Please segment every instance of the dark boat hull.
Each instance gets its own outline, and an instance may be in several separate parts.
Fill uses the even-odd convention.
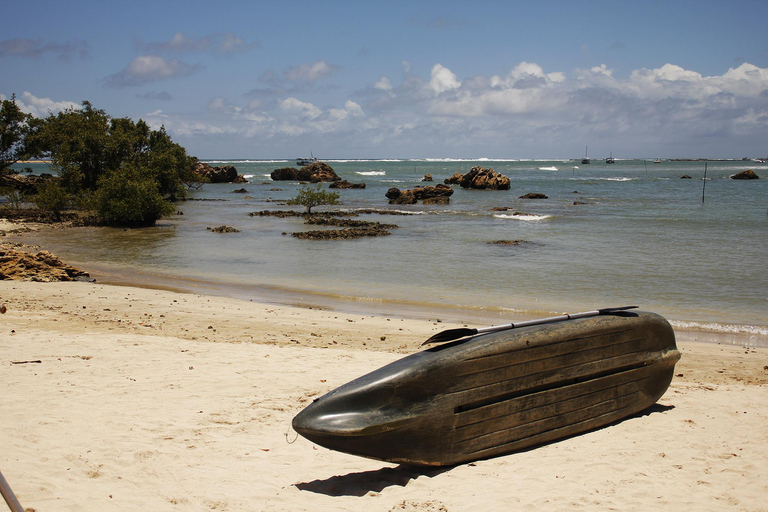
[[[293,420],[293,428],[305,438],[331,449],[380,460],[419,465],[451,465],[505,454],[602,427],[648,408],[663,395],[672,379],[675,364],[680,358],[669,322],[654,313],[637,312],[620,316],[597,316],[487,334],[439,346],[405,357],[333,390],[300,412]]]

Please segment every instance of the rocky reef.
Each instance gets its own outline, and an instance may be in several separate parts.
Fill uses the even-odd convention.
[[[5,247],[0,247],[0,280],[11,280],[44,282],[67,281],[94,281],[87,272],[65,264],[55,255],[47,251],[40,251],[36,253]]]
[[[329,165],[323,162],[315,162],[311,164],[298,169],[291,167],[287,167],[274,170],[271,174],[272,181],[301,181],[314,183],[323,182],[334,182],[342,180]]]
[[[448,203],[450,197],[455,191],[446,185],[439,184],[434,187],[417,187],[413,189],[403,190],[396,188],[390,188],[385,195],[389,200],[389,204],[415,204],[419,201],[423,201],[424,204],[441,204]]]
[[[203,162],[197,161],[195,165],[195,174],[202,178],[205,181],[212,183],[247,183],[247,180],[243,176],[238,174],[236,169],[233,165],[219,166],[215,167]]]
[[[445,184],[459,184],[462,188],[466,188],[486,190],[510,190],[510,179],[506,176],[501,174],[490,168],[483,168],[480,166],[475,166],[466,174],[455,173],[449,178],[445,180]]]

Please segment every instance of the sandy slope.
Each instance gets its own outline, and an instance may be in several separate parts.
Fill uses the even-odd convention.
[[[181,510],[278,511],[603,510],[768,510],[768,350],[680,341],[682,357],[670,390],[651,411],[613,426],[528,451],[448,469],[420,471],[333,452],[313,445],[289,430],[291,418],[314,397],[414,350],[431,333],[451,326],[440,323],[284,307],[231,299],[86,283],[24,283],[0,281],[0,304],[7,307],[0,320],[0,468],[24,507],[38,511]]]

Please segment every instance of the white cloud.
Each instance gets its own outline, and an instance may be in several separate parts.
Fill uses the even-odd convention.
[[[47,117],[50,114],[56,114],[67,109],[80,109],[81,105],[71,101],[55,101],[49,98],[39,98],[30,93],[25,91],[19,99],[17,96],[16,103],[19,109],[36,117],[41,118]]]
[[[374,88],[384,91],[392,91],[393,87],[390,78],[383,76],[374,84]]]
[[[303,119],[313,119],[319,117],[322,112],[320,109],[310,103],[304,102],[292,97],[291,97],[284,100],[279,103],[280,109],[284,112]]]
[[[438,63],[433,66],[431,73],[431,79],[428,86],[437,94],[440,94],[447,91],[459,88],[461,84],[457,79],[456,75],[447,68]]]
[[[290,69],[286,73],[286,78],[291,81],[298,81],[311,83],[323,78],[327,78],[337,69],[336,66],[329,65],[324,59],[310,64],[306,63]]]
[[[176,77],[187,76],[199,70],[201,66],[187,64],[175,58],[169,60],[157,55],[145,55],[134,58],[123,71],[109,76],[106,80],[106,86],[117,88],[132,86],[137,86]]]

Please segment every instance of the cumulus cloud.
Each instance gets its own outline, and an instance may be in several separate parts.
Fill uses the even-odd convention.
[[[89,56],[90,48],[89,44],[82,40],[71,40],[60,43],[54,42],[45,43],[40,39],[33,40],[24,38],[15,38],[0,42],[0,58],[7,57],[16,57],[37,59],[42,57],[47,54],[52,54],[64,61],[69,61],[75,58],[85,59]]]
[[[269,147],[295,147],[299,137],[327,137],[327,141],[343,141],[344,147],[390,148],[389,155],[410,148],[417,155],[435,151],[428,148],[471,154],[484,148],[495,148],[509,156],[515,156],[514,146],[542,156],[562,156],[583,151],[583,141],[613,141],[620,137],[622,142],[605,149],[638,156],[662,145],[679,147],[682,155],[700,156],[695,148],[709,149],[715,137],[731,142],[753,141],[756,146],[768,128],[768,70],[746,63],[713,77],[672,64],[638,70],[621,78],[606,64],[575,70],[548,70],[533,62],[521,62],[495,75],[463,77],[442,64],[434,64],[418,75],[411,66],[403,66],[403,78],[374,77],[367,88],[330,107],[302,95],[300,87],[284,90],[276,96],[246,98],[247,104],[235,105],[222,97],[211,100],[204,114],[197,119],[173,118],[164,120],[166,125],[189,137],[217,134],[271,142]],[[306,77],[317,75],[296,73]]]
[[[447,68],[438,63],[433,66],[431,73],[431,79],[428,86],[437,94],[440,94],[447,91],[459,88],[461,84],[457,79],[456,75]]]
[[[109,87],[118,88],[142,85],[171,78],[186,76],[198,71],[201,67],[200,65],[191,65],[174,58],[169,60],[157,55],[145,55],[134,58],[125,69],[118,73],[108,76],[105,83]]]
[[[81,105],[71,101],[55,101],[49,98],[43,98],[37,97],[29,92],[25,91],[21,96],[16,98],[16,103],[19,109],[36,117],[41,118],[46,117],[50,114],[55,114],[68,109],[80,109]]]
[[[285,74],[286,78],[291,81],[296,81],[312,83],[320,79],[330,77],[337,69],[337,67],[333,65],[329,65],[324,59],[313,63],[306,63],[288,70]]]
[[[279,106],[282,111],[302,119],[314,119],[320,116],[322,112],[319,108],[310,103],[301,101],[296,98],[290,97],[280,102]]]

